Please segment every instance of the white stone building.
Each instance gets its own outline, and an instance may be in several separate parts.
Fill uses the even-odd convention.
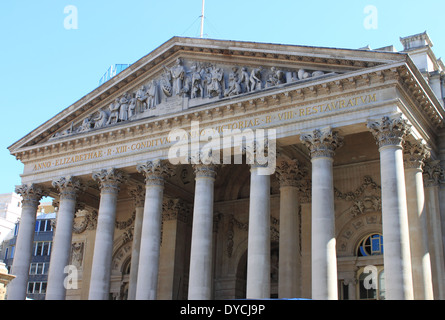
[[[390,47],[373,50],[359,50],[174,37],[9,147],[10,152],[25,165],[21,183],[16,192],[23,196],[23,210],[12,274],[16,276],[8,288],[8,299],[24,299],[30,252],[29,244],[39,198],[49,194],[60,201],[47,287],[46,299],[222,299],[245,298],[380,299],[445,299],[444,245],[445,194],[439,183],[443,182],[444,141],[444,64],[434,56],[428,34],[400,38],[406,50],[397,53]],[[66,289],[63,284],[67,265],[75,266],[77,286]]]

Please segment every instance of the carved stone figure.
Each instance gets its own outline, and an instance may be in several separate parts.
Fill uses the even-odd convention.
[[[192,99],[200,97],[204,97],[204,93],[203,90],[201,73],[199,72],[198,71],[196,66],[193,66],[192,69],[191,85],[191,89],[190,98]]]
[[[136,93],[136,97],[135,95],[136,101],[136,107],[140,112],[144,111],[147,107],[146,99],[147,99],[145,86],[142,85],[138,91]]]
[[[223,72],[221,68],[217,67],[213,67],[211,71],[211,81],[207,89],[209,98],[210,97],[221,97],[221,96],[223,92]]]
[[[137,99],[134,97],[130,99],[130,102],[128,108],[128,118],[130,119],[135,115],[136,111]]]
[[[110,115],[107,122],[107,125],[117,123],[119,120],[119,115],[120,105],[119,98],[116,98],[114,103],[111,103],[109,107],[110,111]]]
[[[249,92],[255,91],[261,89],[261,72],[262,68],[260,67],[252,70],[252,71],[249,78],[250,82]]]
[[[171,97],[173,93],[172,84],[171,86],[172,76],[170,70],[168,69],[164,66],[164,69],[165,71],[162,76],[160,82],[160,86],[162,91],[166,97]]]
[[[242,93],[248,92],[249,90],[249,75],[246,67],[242,67],[241,69],[241,73],[240,78],[238,83],[239,83],[241,90]]]
[[[100,128],[106,125],[108,120],[108,113],[104,110],[100,109],[102,110],[97,111],[99,112],[99,115],[95,118],[93,119],[94,123],[94,128]]]
[[[232,71],[229,75],[229,83],[228,88],[225,93],[224,95],[227,97],[228,96],[232,96],[237,95],[241,93],[241,87],[239,81],[237,72],[238,68],[233,66]]]
[[[81,125],[77,128],[77,132],[82,133],[80,132],[85,132],[91,129],[92,123],[91,119],[91,115],[87,117],[83,120],[83,121]]]
[[[274,67],[272,67],[271,70],[272,73],[270,74],[268,79],[266,83],[266,87],[270,87],[275,86],[280,84],[285,83],[284,74],[284,72],[280,70],[278,70]]]
[[[120,101],[119,117],[119,121],[127,121],[128,119],[128,107],[129,105],[128,92],[121,97]]]
[[[185,69],[180,58],[177,58],[175,66],[172,67],[170,71],[172,77],[173,85],[173,94],[176,95],[182,95],[183,83],[183,82],[185,78]]]
[[[146,93],[146,108],[151,109],[155,109],[158,103],[158,95],[157,86],[154,80],[152,80],[149,84]]]

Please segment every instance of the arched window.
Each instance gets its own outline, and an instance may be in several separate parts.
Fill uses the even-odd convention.
[[[383,236],[379,234],[371,234],[362,239],[359,244],[357,248],[357,256],[363,256],[382,255],[383,253]]]

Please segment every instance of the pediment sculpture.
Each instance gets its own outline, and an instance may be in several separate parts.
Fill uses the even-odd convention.
[[[260,67],[234,66],[205,62],[185,61],[178,57],[172,67],[163,66],[163,71],[158,77],[151,79],[131,92],[129,91],[117,97],[107,105],[95,111],[77,124],[72,123],[70,127],[53,135],[52,139],[60,137],[89,131],[141,118],[157,116],[198,106],[209,102],[250,93],[269,88],[319,77],[329,74],[336,74],[317,70],[313,71],[303,69],[287,70],[274,67],[268,68]],[[179,110],[176,106],[183,106]],[[171,106],[175,106],[172,110]]]

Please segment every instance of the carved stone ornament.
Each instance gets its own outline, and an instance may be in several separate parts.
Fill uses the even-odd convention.
[[[192,166],[194,170],[196,178],[210,178],[215,179],[217,174],[217,165],[215,165],[209,164],[211,165],[203,164],[193,164]]]
[[[134,186],[129,187],[128,191],[129,195],[133,198],[134,204],[136,208],[139,207],[144,207],[145,199],[145,187],[139,184]]]
[[[152,117],[173,112],[177,110],[171,105],[179,105],[184,108],[194,107],[215,100],[252,93],[268,88],[293,83],[323,76],[335,74],[317,70],[293,69],[282,69],[277,67],[267,68],[259,66],[237,66],[225,64],[216,64],[208,62],[188,61],[178,57],[171,66],[163,65],[162,72],[157,76],[115,98],[106,105],[93,112],[77,123],[72,123],[68,128],[54,134],[51,139],[82,133],[101,128],[146,117]]]
[[[97,226],[97,224],[98,212],[94,210],[94,211],[91,212],[87,211],[83,216],[75,219],[81,219],[80,223],[75,222],[73,226],[73,231],[76,235],[82,233],[87,230],[95,230]],[[80,214],[81,213],[77,211],[76,216]]]
[[[375,138],[378,146],[381,148],[387,146],[402,146],[405,138],[411,131],[411,126],[408,122],[408,120],[400,116],[392,118],[386,116],[380,121],[368,121],[367,126]]]
[[[163,202],[162,221],[178,220],[187,223],[191,209],[189,205],[185,202],[183,200],[179,199],[166,198]]]
[[[138,172],[143,173],[145,177],[146,185],[159,185],[163,186],[165,179],[174,175],[175,173],[173,168],[170,163],[157,159],[158,160],[147,161],[144,163],[137,165]]]
[[[281,187],[285,186],[289,186],[300,187],[302,183],[301,180],[307,175],[308,171],[307,167],[300,164],[298,160],[293,159],[288,161],[283,161],[277,166],[275,171]]]
[[[429,161],[425,161],[423,168],[423,174],[424,186],[427,187],[432,187],[437,186],[441,183],[440,182],[444,180],[444,170],[440,165],[440,160],[427,160]]]
[[[56,180],[52,180],[52,186],[58,189],[60,194],[60,198],[63,199],[76,200],[78,193],[84,191],[85,187],[80,180],[72,176],[67,176],[69,177],[62,177]]]
[[[93,173],[92,178],[99,183],[101,191],[102,192],[118,193],[120,188],[120,184],[127,180],[127,174],[122,171],[118,170],[114,168],[108,169],[102,169],[101,171]]]
[[[22,206],[34,206],[37,208],[42,197],[48,196],[48,192],[41,187],[35,184],[31,183],[32,184],[25,184],[18,186],[16,186],[15,191],[15,193],[19,194],[22,198]]]
[[[313,133],[303,134],[300,136],[300,140],[307,146],[310,151],[312,158],[323,157],[333,157],[335,153],[335,150],[343,145],[343,137],[340,136],[337,131],[334,131],[329,128],[322,130],[317,129],[312,132]]]
[[[340,192],[337,188],[334,188],[334,193],[336,198],[346,201],[350,201],[353,203],[349,211],[353,217],[370,212],[381,212],[382,207],[381,200],[381,187],[374,182],[371,177],[365,175],[364,181],[355,191],[351,192],[344,193]]]
[[[412,142],[406,140],[403,147],[404,149],[404,164],[405,168],[414,168],[421,169],[423,165],[425,160],[429,158],[431,154],[430,152],[430,148],[420,141]]]

